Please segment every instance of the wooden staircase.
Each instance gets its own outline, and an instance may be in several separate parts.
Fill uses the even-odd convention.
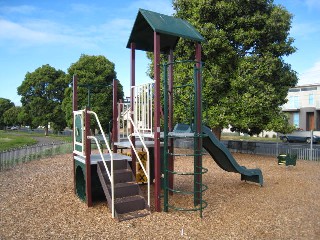
[[[115,217],[118,221],[122,221],[145,216],[150,214],[150,208],[147,203],[143,196],[139,186],[136,182],[132,170],[129,165],[127,160],[114,160],[114,191],[115,201],[114,205],[115,211]],[[110,212],[111,211],[112,205],[112,198],[111,185],[104,165],[102,161],[97,162],[97,172],[106,197]],[[110,161],[107,161],[106,164],[110,173],[111,165]]]

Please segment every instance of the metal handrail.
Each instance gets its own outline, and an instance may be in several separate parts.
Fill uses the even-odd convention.
[[[129,116],[129,120],[131,123],[135,132],[139,138],[147,154],[147,170],[145,169],[139,156],[131,139],[132,134],[128,135],[128,139],[133,150],[137,158],[142,169],[144,173],[147,177],[148,183],[148,204],[150,207],[150,157],[148,148],[147,148],[143,139],[139,131],[137,131],[137,128],[134,122],[131,117],[132,116]]]
[[[92,111],[86,111],[90,114],[92,114],[94,115],[97,122],[100,130],[102,134],[104,140],[109,153],[110,153],[111,169],[111,175],[108,169],[100,147],[96,138],[92,136],[87,136],[88,139],[94,139],[96,142],[101,156],[103,161],[104,166],[106,169],[111,185],[111,195],[112,201],[112,218],[116,217],[115,216],[114,199],[115,199],[114,188],[114,161],[112,152],[107,140],[104,132],[101,125],[98,117],[96,113]]]

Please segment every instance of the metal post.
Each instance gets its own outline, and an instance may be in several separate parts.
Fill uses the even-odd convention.
[[[131,88],[130,95],[130,109],[131,107],[130,113],[131,119],[134,119],[134,104],[135,94],[133,86],[135,86],[135,43],[131,43],[131,79],[130,84]],[[136,157],[133,148],[131,148],[132,167],[132,169],[135,176],[136,174]],[[130,133],[133,134],[134,132],[134,127],[132,123],[130,123]],[[131,137],[131,142],[132,140],[133,145],[135,145],[135,138],[133,137]]]
[[[313,130],[311,130],[310,133],[311,137],[310,148],[310,153],[309,158],[312,162],[313,158]]]
[[[160,61],[160,34],[154,31],[154,74],[155,82],[154,113],[154,160],[155,182],[155,188],[154,192],[155,196],[155,209],[157,212],[161,212],[160,199],[160,195],[161,189],[160,184],[161,180],[160,149],[160,110],[161,112],[160,105],[160,65],[159,67]]]
[[[173,55],[173,51],[174,50],[170,49],[168,60],[169,64],[168,75],[169,79],[168,86],[168,92],[169,96],[168,103],[169,107],[168,112],[168,125],[169,131],[173,131],[173,82],[174,78],[173,71],[173,60],[174,62]],[[174,142],[172,138],[170,138],[169,141],[169,152],[170,154],[168,160],[168,168],[172,173],[174,169],[174,159],[173,155],[174,147]],[[172,190],[173,188],[174,176],[171,172],[169,175],[169,186]],[[170,191],[170,195],[174,193]]]
[[[279,154],[279,144],[278,139],[279,141],[279,135],[277,131],[276,134],[276,156],[280,155]]]
[[[168,147],[168,121],[164,121],[164,147],[163,145],[164,151],[163,169],[164,171],[164,211],[167,212],[168,210],[168,196],[169,190],[168,192],[169,182],[168,161],[170,157],[170,155]],[[169,119],[168,112],[168,102],[169,98],[168,89],[167,68],[167,65],[163,64],[163,81],[164,101],[164,119]],[[171,172],[170,175],[172,175]]]

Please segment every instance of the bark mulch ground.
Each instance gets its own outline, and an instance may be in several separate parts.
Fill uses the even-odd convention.
[[[171,210],[167,213],[163,212],[154,212],[146,217],[120,222],[113,220],[105,202],[97,203],[91,208],[87,208],[85,204],[78,199],[73,192],[72,171],[72,155],[68,154],[26,163],[19,165],[12,169],[0,173],[0,239],[144,239],[320,239],[320,163],[299,160],[296,167],[277,166],[276,157],[265,157],[243,154],[234,154],[239,164],[251,168],[261,168],[265,183],[263,187],[240,181],[240,175],[221,170],[209,156],[204,156],[204,166],[210,170],[203,177],[203,182],[208,186],[208,190],[203,194],[208,206],[203,212],[202,220],[197,212],[180,212]],[[186,171],[190,170],[192,166],[192,158],[177,157],[175,163],[175,169]],[[169,202],[178,206],[192,205],[190,198],[179,195],[173,195]],[[176,177],[175,181],[176,187],[186,190],[192,189],[192,179],[188,178]],[[153,198],[151,208],[153,209]]]

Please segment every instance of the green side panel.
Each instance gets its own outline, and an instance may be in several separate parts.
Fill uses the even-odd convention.
[[[82,115],[78,114],[75,117],[75,130],[76,132],[75,137],[76,142],[82,143],[83,139],[82,138],[82,130],[83,132],[82,125],[83,127],[82,120]]]
[[[82,146],[77,144],[75,144],[75,150],[81,152],[82,152]]]
[[[79,198],[80,199],[85,202],[86,200],[86,165],[80,161],[76,160],[75,161],[75,172],[76,178],[75,176],[76,186],[76,193]],[[105,200],[105,197],[103,191],[97,172],[97,165],[95,164],[91,166],[91,187],[92,201],[98,201]]]
[[[76,193],[79,198],[83,201],[86,201],[86,182],[85,178],[86,170],[86,166],[82,162],[75,160],[75,177],[76,185],[75,183],[76,189]]]

